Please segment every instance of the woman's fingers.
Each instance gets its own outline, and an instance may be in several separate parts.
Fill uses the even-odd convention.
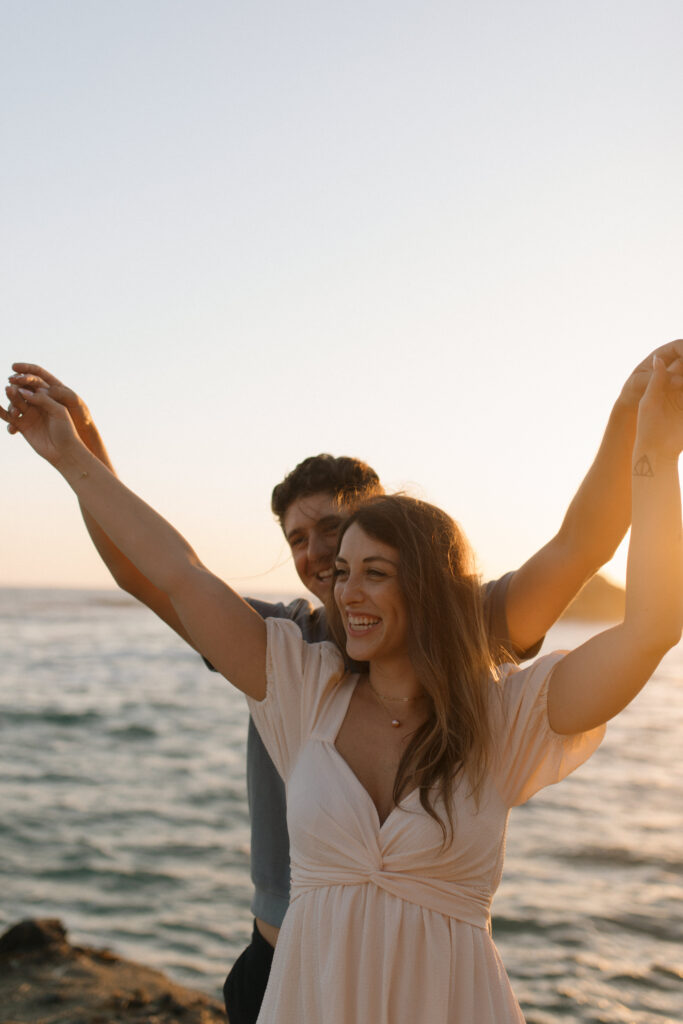
[[[0,406],[0,419],[8,424],[7,429],[10,434],[17,434],[16,421],[21,414],[11,399],[11,389],[7,386],[6,391],[8,399],[7,410]]]
[[[31,371],[17,372],[9,378],[12,385],[17,387],[35,391],[42,388],[48,390],[51,397],[61,404],[66,406],[75,416],[84,415],[87,411],[74,391],[63,384],[54,376],[35,364],[14,364],[14,366],[28,366],[32,367]]]
[[[2,419],[8,423],[7,431],[11,434],[15,434],[21,431],[24,419],[31,411],[29,405],[16,387],[8,386],[5,390],[9,400],[6,412],[2,409]]]
[[[49,385],[61,385],[61,381],[38,364],[19,362],[14,362],[11,368],[16,372],[10,379],[14,384],[15,382],[13,378],[19,375],[32,375],[37,377]]]
[[[677,358],[666,367],[669,375],[669,384],[677,388],[683,386],[683,358]]]
[[[10,386],[6,389],[11,400],[11,405],[8,410],[11,427],[15,427],[13,432],[28,433],[40,419],[44,419],[46,423],[50,420],[65,420],[70,421],[69,413],[63,405],[50,397],[47,389],[43,388],[33,391]]]
[[[35,394],[39,388],[35,391],[28,389],[23,389],[15,385],[8,385],[5,390],[10,402],[10,413],[20,414],[24,414],[31,408],[27,398]]]
[[[43,378],[34,374],[15,374],[11,379],[13,386],[21,387],[33,391],[44,389],[49,391],[50,396],[60,403],[70,408],[78,406],[79,399],[74,391],[54,379],[54,383],[49,383]]]

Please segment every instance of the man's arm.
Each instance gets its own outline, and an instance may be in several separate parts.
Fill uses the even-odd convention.
[[[660,357],[669,369],[672,386],[679,387],[683,384],[683,340],[677,340],[658,349],[639,364],[628,379],[612,410],[600,448],[592,465],[570,504],[558,533],[514,573],[507,590],[506,609],[509,636],[515,650],[524,651],[536,644],[559,617],[582,587],[600,567],[610,560],[629,527],[631,516],[632,451],[636,433],[638,403],[645,391],[651,374],[653,355]]]
[[[266,692],[266,627],[263,619],[228,586],[205,567],[185,539],[162,517],[123,484],[82,442],[65,407],[50,397],[45,389],[32,390],[11,388],[12,403],[20,412],[12,421],[33,450],[57,469],[88,511],[112,540],[156,587],[167,594],[194,645],[232,684],[257,701],[262,701]]]
[[[194,646],[167,594],[155,587],[118,548],[79,501],[84,522],[95,547],[118,586],[147,606],[182,637],[185,641]],[[76,393],[39,365],[28,363],[13,363],[14,373],[10,378],[11,385],[32,390],[44,389],[50,397],[66,407],[79,436],[90,452],[115,474],[114,469],[102,439],[86,404]],[[8,421],[10,433],[16,432],[16,428],[6,413],[0,408],[0,417]]]

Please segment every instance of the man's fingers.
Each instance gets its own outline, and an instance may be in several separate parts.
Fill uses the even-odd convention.
[[[13,386],[28,389],[32,391],[36,391],[40,389],[49,390],[50,396],[61,404],[71,407],[78,404],[78,396],[69,388],[59,382],[56,382],[51,384],[44,379],[34,374],[21,374],[17,373],[10,378]]]
[[[14,376],[19,375],[35,375],[44,381],[49,385],[60,385],[61,381],[38,364],[16,362],[12,364],[12,368],[15,372]],[[12,376],[10,379],[14,383]]]
[[[0,405],[0,419],[8,424],[7,431],[11,434],[16,433],[16,427],[13,425],[11,412],[13,407],[9,404],[7,411]]]
[[[40,388],[46,389],[51,386],[45,379],[33,374],[23,374],[15,373],[8,379],[13,386],[26,388],[32,390],[36,390]]]

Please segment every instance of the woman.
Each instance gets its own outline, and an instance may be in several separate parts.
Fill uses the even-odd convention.
[[[42,392],[15,394],[13,422],[32,446],[58,469],[111,538],[171,600],[198,649],[248,697],[254,718],[287,785],[292,864],[292,902],[281,934],[260,1021],[347,1024],[351,1021],[504,1024],[523,1020],[488,931],[490,902],[500,877],[508,809],[567,774],[599,745],[605,722],[636,696],[666,651],[680,639],[683,615],[680,496],[676,461],[683,445],[683,407],[663,364],[658,360],[640,407],[634,454],[633,514],[625,621],[566,655],[549,655],[523,671],[507,665],[497,678],[492,674],[478,595],[463,537],[444,512],[402,497],[376,499],[350,518],[341,537],[336,564],[336,627],[352,660],[367,664],[367,671],[349,675],[339,652],[332,644],[305,645],[295,624],[280,620],[265,622],[207,569],[173,528],[121,484],[79,441],[65,409]]]

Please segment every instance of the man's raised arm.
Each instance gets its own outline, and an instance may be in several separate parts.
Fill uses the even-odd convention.
[[[155,587],[118,548],[84,507],[80,505],[86,527],[96,549],[117,584],[120,588],[146,605],[181,636],[188,643],[192,644],[167,594]],[[16,362],[12,367],[15,372],[10,378],[10,387],[6,389],[10,403],[16,392],[12,389],[20,387],[35,391],[39,389],[46,390],[49,396],[67,408],[80,438],[92,454],[102,462],[111,472],[115,472],[103,441],[86,404],[74,391],[66,386],[52,374],[37,364]],[[7,412],[0,408],[0,417],[6,421],[10,432],[17,432],[12,419],[18,414],[11,404]]]
[[[507,590],[506,607],[509,635],[516,651],[523,651],[533,647],[556,621],[582,587],[600,567],[611,559],[630,525],[631,515],[632,450],[636,432],[638,405],[650,379],[654,354],[662,359],[672,375],[673,384],[680,388],[683,384],[683,340],[676,340],[658,349],[639,364],[626,382],[613,408],[596,458],[570,504],[558,533],[514,573]]]

